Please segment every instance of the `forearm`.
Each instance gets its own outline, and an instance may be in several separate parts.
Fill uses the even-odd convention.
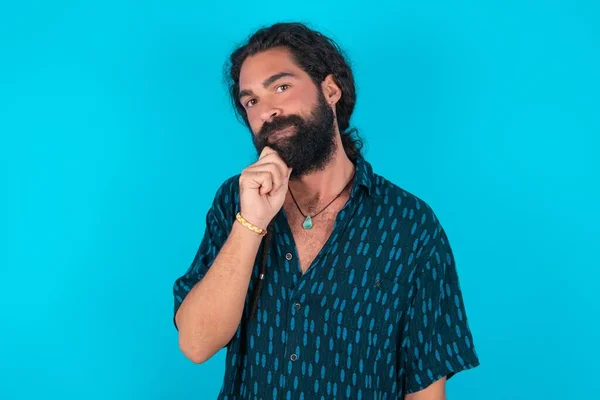
[[[430,385],[426,388],[420,391],[410,394],[406,395],[405,400],[446,400],[446,393],[445,389],[446,381],[446,377],[443,377]]]
[[[254,262],[261,242],[261,237],[238,223],[234,223],[229,236],[206,275],[193,287],[185,298],[177,312],[175,319],[179,332],[179,345],[182,351],[188,358],[197,363],[204,362],[229,342],[235,333],[240,322]]]

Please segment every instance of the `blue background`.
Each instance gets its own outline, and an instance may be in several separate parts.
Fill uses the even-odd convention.
[[[373,2],[363,5],[343,1],[287,3],[275,2],[226,2],[219,5],[200,2],[106,1],[96,4],[65,0],[49,2],[24,1],[0,7],[0,222],[2,237],[0,243],[0,397],[4,399],[215,399],[222,381],[224,352],[202,365],[194,365],[179,352],[172,320],[172,283],[192,262],[204,229],[204,215],[219,184],[253,161],[254,150],[247,130],[234,117],[221,76],[222,65],[233,47],[258,27],[278,21],[301,20],[335,38],[347,52],[355,70],[359,98],[353,121],[367,141],[366,156],[377,172],[430,203],[448,232],[456,257],[470,323],[482,365],[449,381],[449,399],[594,399],[600,391],[598,376],[600,303],[598,299],[599,245],[598,135],[600,131],[600,7],[596,1],[479,1]]]

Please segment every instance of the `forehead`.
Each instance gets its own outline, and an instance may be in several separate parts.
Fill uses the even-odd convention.
[[[307,78],[308,76],[301,68],[296,65],[289,50],[282,48],[275,48],[247,57],[244,61],[241,68],[239,81],[241,89],[252,86],[261,84],[266,79],[276,74],[283,72],[289,72],[301,78]]]

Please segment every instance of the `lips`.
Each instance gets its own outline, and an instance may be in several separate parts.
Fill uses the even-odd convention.
[[[295,128],[294,126],[289,126],[275,131],[271,134],[269,135],[268,140],[271,142],[293,135]]]

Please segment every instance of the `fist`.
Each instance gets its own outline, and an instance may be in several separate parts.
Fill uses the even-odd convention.
[[[288,190],[288,184],[292,169],[288,168],[276,151],[267,146],[263,150],[260,155],[258,161],[244,169],[241,174],[239,181],[240,191],[240,211],[243,217],[251,223],[265,230],[270,222],[282,207]]]

